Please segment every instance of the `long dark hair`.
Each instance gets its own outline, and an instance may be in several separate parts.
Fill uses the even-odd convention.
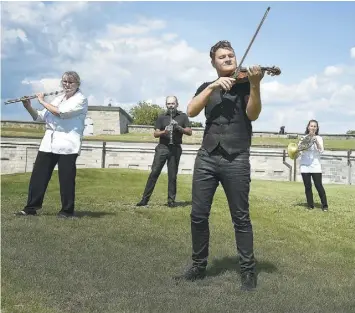
[[[317,120],[312,119],[312,120],[309,121],[307,126],[306,129],[305,134],[309,134],[309,132],[308,128],[311,122],[315,122],[317,125],[317,129],[315,133],[315,135],[318,135],[319,133],[319,125]]]

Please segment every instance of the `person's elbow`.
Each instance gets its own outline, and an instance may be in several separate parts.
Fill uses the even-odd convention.
[[[187,107],[187,111],[186,113],[189,118],[195,117],[197,115],[196,112],[195,113],[193,109],[190,105]]]
[[[260,112],[256,112],[250,113],[247,112],[248,119],[251,121],[255,121],[259,118]]]

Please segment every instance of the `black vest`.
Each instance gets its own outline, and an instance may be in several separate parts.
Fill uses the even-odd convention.
[[[206,124],[202,145],[207,151],[211,152],[219,145],[230,155],[242,152],[250,148],[251,144],[252,128],[251,122],[246,114],[246,107],[245,96],[250,94],[250,84],[248,83],[235,84],[229,92],[224,95],[224,90],[214,90],[209,99],[205,108]],[[209,83],[205,86],[207,87]]]
[[[170,125],[170,119],[171,121],[170,114],[167,113],[169,112],[162,113],[164,114],[159,115],[157,120],[155,124],[155,129],[164,130],[166,126]],[[184,128],[189,127],[189,122],[188,118],[186,114],[180,111],[177,111],[175,115],[173,115],[173,119],[178,123],[178,125]],[[180,132],[175,130],[173,133],[173,144],[176,145],[180,145],[182,144],[182,140],[183,134]],[[159,143],[165,145],[169,146],[170,139],[170,135],[169,134],[165,135],[165,134],[161,136],[160,135]]]

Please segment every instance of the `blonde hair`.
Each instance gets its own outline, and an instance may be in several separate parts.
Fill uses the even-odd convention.
[[[77,83],[79,87],[81,83],[80,76],[76,73],[78,72],[72,71],[69,71],[65,72],[62,76],[62,80],[65,77],[69,77],[74,79]]]

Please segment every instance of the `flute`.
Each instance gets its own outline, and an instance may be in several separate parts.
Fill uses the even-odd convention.
[[[5,105],[8,104],[19,102],[29,99],[33,99],[37,98],[37,95],[33,95],[31,96],[26,96],[19,98],[15,99],[11,99],[4,102]],[[64,90],[59,90],[61,91],[56,91],[48,93],[44,93],[44,97],[45,96],[57,95],[60,94],[64,92]]]

